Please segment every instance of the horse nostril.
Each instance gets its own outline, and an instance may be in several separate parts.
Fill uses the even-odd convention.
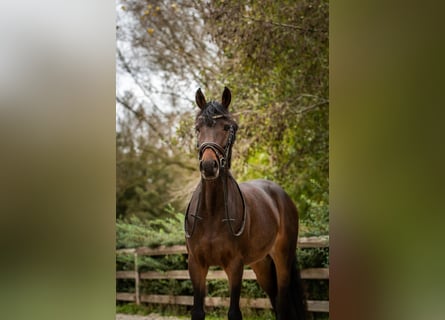
[[[210,159],[208,160],[202,160],[199,162],[199,166],[200,170],[204,177],[211,178],[215,178],[218,176],[219,168],[219,164],[218,160]]]

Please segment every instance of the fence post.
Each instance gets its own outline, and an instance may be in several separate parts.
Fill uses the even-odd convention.
[[[140,305],[140,286],[139,281],[140,283],[140,277],[138,269],[138,254],[136,250],[134,253],[134,263],[135,281],[135,292],[136,304],[139,305]]]

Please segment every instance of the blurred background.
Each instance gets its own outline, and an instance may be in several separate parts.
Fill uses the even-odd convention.
[[[233,171],[240,181],[262,175],[283,184],[301,210],[304,232],[315,233],[324,225],[327,209],[323,193],[327,184],[324,154],[327,131],[315,129],[315,122],[326,127],[327,107],[324,100],[329,100],[329,223],[330,319],[443,319],[444,258],[443,249],[445,158],[443,92],[444,57],[442,4],[436,2],[388,1],[342,1],[329,4],[329,99],[327,94],[326,45],[318,23],[324,21],[317,6],[325,3],[283,2],[285,12],[275,3],[252,2],[231,11],[221,8],[239,5],[231,2],[158,2],[139,4],[132,2],[42,0],[0,3],[0,197],[1,281],[0,304],[3,319],[114,319],[116,308],[116,250],[119,222],[126,223],[131,215],[147,220],[179,215],[197,176],[191,125],[194,112],[193,95],[200,86],[208,99],[219,99],[224,85],[230,86],[234,96],[232,107],[242,127],[235,145]],[[118,179],[119,161],[130,161],[132,153],[136,168],[145,145],[147,160],[154,151],[170,170],[157,169],[170,198],[157,197],[156,211],[134,200],[117,209],[117,195],[133,189]],[[150,185],[141,183],[128,194],[128,199],[147,199]],[[171,183],[173,171],[185,181],[178,185]],[[195,18],[194,33],[186,26]],[[177,45],[167,44],[177,35]]]

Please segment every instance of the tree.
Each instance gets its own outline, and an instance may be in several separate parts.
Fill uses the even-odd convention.
[[[183,117],[185,106],[191,107],[193,99],[189,92],[183,93],[190,88],[190,83],[204,82],[207,76],[216,73],[215,55],[208,43],[209,36],[205,36],[202,20],[197,9],[199,4],[189,0],[179,3],[172,1],[144,1],[131,0],[119,2],[117,21],[117,77],[118,89],[116,95],[118,124],[117,129],[117,215],[125,216],[136,215],[144,218],[165,215],[164,207],[169,203],[174,205],[177,210],[183,211],[188,194],[195,184],[196,176],[190,174],[191,169],[195,174],[194,155],[193,127],[190,123],[191,115]],[[122,85],[123,79],[131,79],[132,87],[126,89]],[[177,128],[180,121],[191,125]],[[175,135],[179,129],[182,135]]]
[[[161,117],[154,115],[147,117],[144,113],[144,108],[140,107],[135,110],[127,108],[125,116],[120,119],[118,124],[120,128],[116,136],[116,158],[117,168],[116,199],[116,217],[129,217],[134,215],[144,219],[158,217],[166,215],[165,209],[169,204],[178,207],[184,206],[184,192],[191,187],[187,187],[190,182],[190,174],[183,173],[189,171],[195,171],[195,167],[190,164],[190,159],[182,156],[181,148],[174,148],[175,143],[173,125],[177,120],[175,115]],[[128,95],[126,100],[119,102],[125,105],[132,105],[135,99]]]
[[[224,54],[221,76],[233,88],[236,108],[242,127],[239,134],[244,142],[241,146],[238,139],[238,152],[242,155],[233,167],[238,168],[237,172],[241,179],[267,177],[280,183],[290,194],[297,203],[303,217],[314,232],[322,228],[321,232],[326,232],[328,217],[328,178],[329,174],[328,145],[328,1],[233,1],[233,0],[210,2],[206,16],[206,21],[213,38]]]
[[[145,143],[137,142],[148,148],[157,161],[148,162],[148,153],[142,161],[149,167],[145,170],[172,187],[170,172],[176,170],[175,180],[184,179],[182,185],[194,186],[189,172],[197,172],[193,130],[193,98],[196,89],[202,85],[207,97],[219,98],[223,84],[231,88],[233,95],[233,110],[238,117],[240,126],[234,152],[233,169],[237,179],[268,178],[281,184],[296,202],[307,230],[314,233],[327,233],[329,168],[328,161],[329,138],[328,131],[328,1],[295,1],[238,1],[230,0],[209,2],[188,0],[178,2],[154,0],[148,1],[129,0],[121,2],[121,12],[118,16],[118,73],[131,76],[142,95],[136,97],[124,91],[117,94],[117,104],[137,121],[125,135],[136,141],[142,136],[149,135]],[[159,186],[162,191],[155,203],[161,204],[174,197],[175,191]],[[172,107],[166,111],[161,107],[160,102]],[[142,149],[136,149],[135,154],[142,157]],[[175,130],[157,132],[168,127]],[[160,162],[172,164],[161,167]]]
[[[146,100],[150,102],[152,109],[159,113],[162,112],[154,98],[160,98],[175,109],[191,105],[193,99],[187,90],[190,90],[190,83],[197,85],[206,83],[218,73],[218,60],[217,49],[210,41],[210,37],[205,28],[201,14],[203,2],[186,0],[181,2],[168,0],[167,1],[155,0],[144,1],[138,0],[122,0],[118,11],[117,28],[117,59],[120,72],[129,74],[141,89]]]

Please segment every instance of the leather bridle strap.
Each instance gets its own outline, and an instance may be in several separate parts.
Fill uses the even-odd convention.
[[[227,186],[227,182],[225,178],[223,178],[223,189],[225,217],[222,221],[228,223],[229,229],[233,236],[238,237],[242,234],[245,228],[247,214],[247,210],[245,200],[243,195],[238,184],[234,178],[229,174],[227,179],[231,179],[235,184],[238,192],[241,198],[243,210],[243,215],[241,225],[238,231],[235,231],[232,224],[233,218],[230,218],[228,210],[228,198],[227,200],[228,193]],[[189,212],[191,203],[191,200],[187,207],[184,222],[184,226],[185,234],[186,238],[191,238],[195,230],[197,220],[202,220],[202,217],[198,216],[197,214],[199,211],[201,204],[201,198],[202,182],[199,186],[200,190],[199,189],[197,200],[196,213],[192,214]],[[192,227],[190,233],[187,227],[187,223],[189,214],[194,218],[193,220]]]
[[[219,145],[215,143],[211,142],[203,142],[199,148],[199,159],[201,162],[203,154],[206,149],[210,149],[214,152],[218,159],[219,165],[221,168],[225,168],[226,154],[225,149],[224,149]]]
[[[229,134],[226,145],[223,149],[219,144],[212,142],[205,142],[200,145],[198,149],[199,159],[201,161],[204,151],[209,148],[212,149],[217,156],[219,161],[219,165],[223,170],[228,164],[228,168],[230,168],[231,156],[231,150],[235,135],[235,128],[231,125],[229,129]]]
[[[228,210],[228,205],[227,192],[228,194],[227,180],[223,178],[223,192],[225,208],[225,219],[221,220],[224,222],[228,222],[229,228],[233,236],[238,237],[243,233],[245,227],[247,211],[244,197],[240,189],[238,184],[231,175],[228,175],[228,178],[232,179],[234,181],[242,201],[243,211],[242,223],[240,228],[236,233],[235,231],[232,224],[233,218],[230,218]]]

